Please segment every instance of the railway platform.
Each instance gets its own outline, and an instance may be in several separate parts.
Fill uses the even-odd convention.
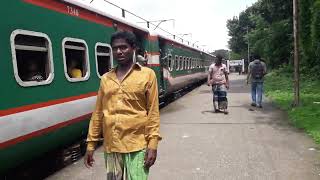
[[[230,74],[231,86],[228,93],[229,105],[229,115],[213,113],[212,100],[212,93],[210,87],[203,85],[161,109],[161,132],[163,139],[159,145],[157,162],[151,169],[149,179],[154,180],[316,180],[320,179],[320,151],[310,138],[301,131],[293,127],[288,121],[285,113],[275,107],[269,102],[265,101],[263,109],[251,108],[250,103],[250,97],[249,86],[245,85],[245,76]],[[48,180],[106,180],[102,147],[95,152],[95,161],[94,168],[88,169],[83,165],[83,158],[46,179]]]

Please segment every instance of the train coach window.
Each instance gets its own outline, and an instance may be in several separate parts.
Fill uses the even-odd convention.
[[[186,69],[189,69],[189,57],[186,57]]]
[[[100,77],[107,72],[109,72],[113,66],[113,59],[111,51],[111,46],[107,44],[103,43],[96,43],[95,49],[96,55],[96,65],[97,73],[98,77]]]
[[[185,64],[185,69],[188,69],[188,57],[186,57]]]
[[[186,57],[185,68],[186,69],[188,69],[188,59],[190,58]]]
[[[63,55],[64,61],[64,70],[66,78],[71,82],[75,82],[88,80],[88,79],[90,75],[90,71],[88,51],[88,47],[85,41],[81,39],[69,38],[68,37],[63,39],[62,44]]]
[[[185,64],[185,68],[187,71],[188,67],[188,57],[186,57]]]
[[[183,68],[183,59],[181,55],[179,58],[179,68],[177,69],[182,70]]]
[[[188,56],[187,61],[187,69],[190,69],[190,58]]]
[[[43,85],[51,83],[54,77],[54,72],[52,56],[52,49],[51,42],[49,38],[46,34],[38,32],[16,29],[18,30],[13,31],[10,37],[11,48],[12,54],[12,58],[15,78],[19,85],[24,87],[33,86]]]
[[[171,70],[172,72],[172,64],[173,64],[172,60],[172,56],[173,55],[169,54],[167,60],[167,66],[170,72]]]
[[[171,56],[171,71],[173,71],[175,66],[175,61]]]
[[[176,54],[175,59],[174,67],[176,67],[173,69],[178,70],[179,69],[178,62],[178,56]]]
[[[195,62],[194,58],[192,58],[191,63],[191,67],[193,70],[194,66],[194,60]]]
[[[186,69],[186,57],[183,57],[183,69]]]

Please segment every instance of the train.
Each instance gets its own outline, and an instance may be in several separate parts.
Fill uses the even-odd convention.
[[[171,94],[189,85],[205,80],[209,66],[214,60],[214,56],[208,53],[169,37],[156,33],[148,28],[141,27],[123,18],[119,18],[74,0],[11,0],[2,2],[0,37],[0,79],[1,83],[0,108],[0,174],[4,174],[18,166],[42,155],[52,150],[69,144],[82,137],[86,136],[89,120],[95,104],[100,77],[115,66],[109,41],[112,33],[123,30],[134,32],[137,37],[141,53],[147,60],[146,66],[156,71],[160,99],[164,99]],[[70,77],[69,68],[74,60],[83,74],[79,77]],[[40,78],[29,78],[35,74]]]

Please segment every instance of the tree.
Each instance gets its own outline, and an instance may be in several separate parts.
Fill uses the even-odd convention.
[[[227,22],[227,27],[229,31],[230,40],[229,41],[229,48],[235,53],[239,54],[242,58],[247,59],[248,42],[250,42],[250,46],[251,52],[260,54],[267,62],[272,67],[277,67],[282,64],[288,64],[292,58],[292,10],[292,4],[291,0],[277,1],[279,0],[260,0],[239,14],[239,17],[234,17]],[[248,34],[246,33],[248,28]]]
[[[311,32],[311,45],[312,53],[311,51],[312,56],[309,57],[311,58],[306,60],[311,63],[307,63],[310,68],[312,73],[317,74],[318,77],[320,77],[320,67],[319,63],[320,55],[320,31],[319,33],[320,27],[320,0],[316,0],[313,5],[312,10]]]

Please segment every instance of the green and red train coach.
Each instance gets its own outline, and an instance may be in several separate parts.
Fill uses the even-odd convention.
[[[163,98],[184,87],[205,79],[208,66],[212,63],[214,56],[187,45],[154,33],[146,29],[88,6],[78,3],[74,0],[11,0],[2,2],[0,37],[0,79],[1,83],[0,108],[0,175],[21,164],[42,155],[47,152],[73,142],[86,134],[88,124],[95,102],[100,79],[101,76],[115,66],[109,41],[112,33],[121,30],[126,30],[135,33],[139,42],[139,48],[147,59],[147,66],[153,69],[156,73],[159,86],[159,95]],[[76,61],[78,67],[82,72],[82,76],[73,78],[68,72],[71,61]],[[37,71],[44,79],[32,80],[28,79],[30,72],[30,62],[34,62]]]

